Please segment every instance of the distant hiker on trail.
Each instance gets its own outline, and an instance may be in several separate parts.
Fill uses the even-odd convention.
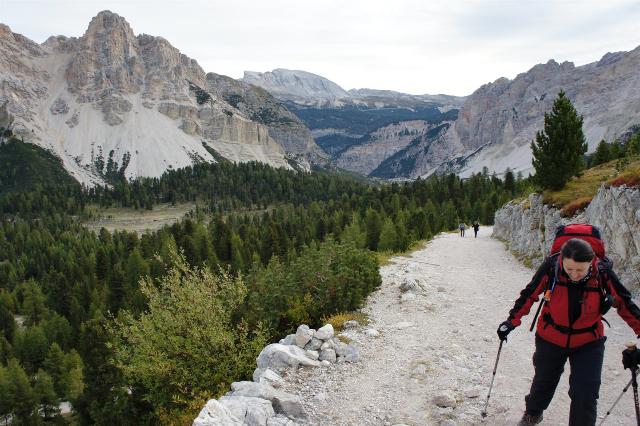
[[[465,226],[464,222],[461,222],[459,225],[460,232],[460,236],[463,237],[465,236]]]
[[[551,255],[539,268],[530,283],[523,289],[510,312],[507,320],[500,324],[497,333],[502,343],[513,329],[521,324],[521,318],[529,313],[533,303],[544,293],[543,307],[537,326],[533,363],[535,372],[529,393],[525,398],[526,410],[518,425],[523,426],[536,425],[542,421],[544,411],[550,404],[567,360],[570,364],[569,393],[570,399],[569,426],[586,426],[595,425],[606,337],[601,317],[612,305],[616,307],[618,313],[633,330],[636,336],[640,336],[640,309],[632,302],[630,293],[621,283],[611,268],[612,264],[604,255],[604,248],[597,228],[587,225],[568,225],[557,230],[556,241],[563,235],[564,240],[559,253]],[[591,236],[575,238],[576,230],[592,232]]]
[[[479,229],[480,226],[477,220],[473,225],[474,233],[474,238],[477,238],[477,236]]]

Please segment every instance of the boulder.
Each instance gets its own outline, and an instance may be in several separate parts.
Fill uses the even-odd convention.
[[[334,336],[334,329],[332,325],[330,324],[326,324],[326,325],[317,330],[314,336],[315,338],[326,341]]]
[[[310,351],[315,351],[319,350],[324,342],[315,336],[305,345],[304,349]]]
[[[260,398],[268,400],[272,402],[275,412],[283,414],[291,418],[306,419],[306,413],[298,397],[279,390],[274,389],[270,386],[253,382],[245,381],[241,382],[236,382],[232,383],[231,387],[233,391],[231,396],[242,396]]]
[[[311,340],[314,335],[313,331],[305,324],[299,326],[296,332],[295,337],[295,343],[299,348],[304,348],[307,343]]]
[[[242,419],[244,425],[251,426],[266,426],[269,418],[275,416],[275,412],[270,401],[262,398],[239,396],[224,396],[218,401],[224,406],[237,418]]]
[[[270,368],[275,371],[298,366],[298,365],[311,366],[318,366],[318,362],[308,358],[304,350],[297,346],[292,345],[270,344],[262,350],[257,359],[257,368]]]
[[[244,425],[243,421],[234,416],[228,408],[215,399],[211,399],[200,412],[198,416],[193,422],[193,426],[218,426],[222,425],[229,426],[242,426]]]
[[[279,343],[285,345],[294,345],[296,344],[295,337],[297,335],[293,334],[290,334],[285,337],[285,338],[280,340]]]
[[[283,378],[271,369],[267,368],[268,369],[260,370],[256,378],[255,371],[254,374],[254,382],[255,382],[271,386],[275,388],[279,388],[283,386],[285,382]]]
[[[325,349],[320,352],[319,360],[324,361],[328,361],[334,363],[335,363],[337,359],[336,356],[336,352],[332,349]]]

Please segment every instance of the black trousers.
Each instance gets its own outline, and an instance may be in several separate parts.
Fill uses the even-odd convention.
[[[601,380],[601,376],[604,353],[604,344],[606,337],[573,349],[567,349],[548,342],[536,336],[536,348],[533,358],[535,373],[529,394],[525,398],[527,413],[534,415],[539,415],[549,406],[564,368],[565,362],[569,360],[571,371],[569,381],[569,395],[571,399],[569,426],[588,426],[595,425],[597,416],[597,402]]]

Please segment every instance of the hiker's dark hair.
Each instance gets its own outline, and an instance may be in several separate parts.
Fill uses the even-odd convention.
[[[572,238],[565,242],[562,247],[561,251],[563,258],[571,259],[577,262],[588,262],[592,261],[595,255],[594,251],[590,244],[583,240],[576,238]]]

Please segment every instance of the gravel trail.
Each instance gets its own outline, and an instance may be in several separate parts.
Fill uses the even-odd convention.
[[[512,333],[503,348],[486,419],[481,417],[499,343],[494,329],[505,319],[520,291],[532,277],[534,271],[524,266],[505,250],[504,244],[490,237],[491,227],[482,227],[476,240],[472,234],[462,238],[452,233],[439,235],[421,249],[406,257],[393,258],[391,264],[381,268],[383,283],[380,289],[370,296],[363,311],[369,315],[371,324],[345,333],[360,350],[361,360],[356,364],[341,363],[323,370],[301,369],[288,378],[287,391],[300,395],[309,414],[309,425],[515,425],[524,411],[524,397],[528,392],[533,372],[531,361],[534,347],[534,334],[528,331],[534,311],[524,318],[523,325]],[[607,330],[608,337],[599,407],[601,416],[609,409],[630,378],[630,373],[622,369],[620,354],[624,343],[635,338],[632,331],[613,310],[607,316],[613,328]],[[569,399],[567,395],[569,368],[568,364],[542,425],[568,425]],[[608,417],[604,425],[634,425],[635,419],[631,388]],[[403,293],[399,287],[402,282],[418,279],[421,285],[415,292]],[[363,332],[372,328],[380,332],[379,337],[370,337]]]

